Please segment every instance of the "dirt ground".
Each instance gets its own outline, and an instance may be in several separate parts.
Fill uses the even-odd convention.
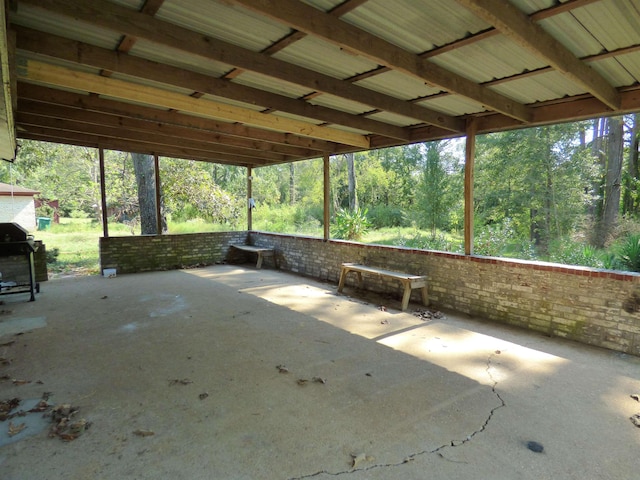
[[[399,300],[369,296],[346,287],[344,296],[336,294],[336,286],[273,270],[242,266],[214,266],[200,269],[118,276],[57,279],[43,284],[35,302],[27,302],[28,295],[3,296],[0,311],[0,403],[19,398],[21,404],[8,414],[39,405],[44,410],[0,421],[0,478],[7,480],[45,479],[327,479],[337,477],[359,479],[629,479],[640,476],[640,430],[629,418],[640,411],[640,403],[631,396],[640,393],[640,358],[538,335],[447,312],[430,317],[399,312]]]

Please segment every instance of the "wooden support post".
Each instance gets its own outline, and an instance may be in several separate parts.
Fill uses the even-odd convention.
[[[155,193],[156,205],[156,231],[158,235],[162,234],[163,232],[161,205],[161,184],[159,168],[159,159],[157,154],[154,154]]]
[[[328,241],[330,237],[330,161],[328,154],[324,154],[323,158],[324,192],[324,209],[323,213],[324,229],[324,241]]]
[[[473,235],[474,213],[474,170],[475,148],[475,139],[477,127],[476,119],[472,117],[467,121],[466,132],[465,164],[464,191],[464,247],[465,255],[469,255],[473,254]]]
[[[247,227],[250,232],[252,229],[252,208],[253,204],[252,191],[252,168],[247,166],[247,205],[248,211],[247,216]]]
[[[108,217],[106,195],[105,174],[104,155],[104,151],[101,147],[98,149],[99,157],[99,166],[100,182],[101,204],[101,212],[103,228],[103,238],[109,238],[108,229]]]

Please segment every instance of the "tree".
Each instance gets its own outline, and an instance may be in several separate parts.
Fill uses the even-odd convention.
[[[346,160],[348,176],[348,186],[349,208],[352,211],[357,211],[359,208],[358,201],[357,182],[355,166],[355,155],[352,153],[348,153],[344,155]]]
[[[603,174],[599,188],[600,195],[597,208],[595,210],[596,214],[594,234],[592,240],[593,245],[599,248],[603,248],[617,221],[620,207],[622,167],[623,163],[623,123],[621,117],[609,117],[604,120],[604,124],[599,123],[598,130],[594,132],[594,145],[597,145],[597,152]],[[603,134],[599,137],[595,137],[596,133]]]
[[[141,234],[158,234],[157,221],[155,164],[153,156],[144,154],[132,153],[133,164],[137,187],[139,209],[141,230]]]

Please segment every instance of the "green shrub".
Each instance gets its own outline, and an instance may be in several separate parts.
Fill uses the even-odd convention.
[[[391,227],[402,227],[408,225],[407,217],[402,209],[397,207],[384,205],[381,205],[370,208],[368,212],[368,218],[371,223],[372,228],[377,229]]]
[[[350,240],[360,240],[372,225],[367,218],[367,209],[356,209],[352,211],[341,209],[336,214],[332,235],[334,238]]]
[[[627,270],[636,272],[640,272],[640,235],[636,234],[628,236],[624,242],[620,245],[618,255],[620,264]]]

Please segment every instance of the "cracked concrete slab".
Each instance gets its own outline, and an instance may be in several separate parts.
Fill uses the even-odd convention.
[[[230,266],[216,266],[201,269],[120,276],[115,278],[90,277],[49,281],[33,303],[16,296],[10,300],[15,318],[46,318],[46,326],[21,335],[0,337],[0,356],[12,361],[0,368],[0,376],[33,380],[23,386],[0,380],[0,398],[37,398],[45,391],[53,392],[49,402],[76,404],[93,426],[77,440],[65,444],[43,432],[0,448],[0,467],[6,479],[167,478],[300,479],[304,478],[405,479],[442,478],[542,479],[577,478],[632,479],[639,468],[640,430],[628,420],[640,407],[629,395],[640,392],[640,359],[541,336],[446,312],[445,318],[426,321],[395,309],[397,301],[362,294],[358,299],[336,294],[336,286],[276,271]],[[526,447],[533,440],[545,448],[537,454]],[[134,435],[136,430],[154,433],[146,436]]]

